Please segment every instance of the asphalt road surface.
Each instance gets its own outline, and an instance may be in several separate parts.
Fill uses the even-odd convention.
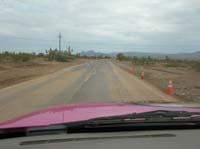
[[[169,102],[177,102],[177,99],[167,95],[161,91],[149,84],[145,81],[143,81],[123,70],[108,60],[96,60],[83,64],[64,69],[55,73],[51,74],[29,81],[22,83],[0,90],[0,122],[36,110],[46,107],[63,104],[77,102],[86,102],[109,101],[122,101],[146,103],[151,102],[158,102],[162,103]]]

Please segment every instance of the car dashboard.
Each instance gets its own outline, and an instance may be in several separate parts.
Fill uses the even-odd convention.
[[[144,148],[153,149],[167,149],[171,148],[176,149],[199,149],[200,145],[200,140],[199,142],[200,134],[200,129],[193,129],[191,130],[163,130],[141,131],[117,132],[95,133],[83,133],[65,134],[34,136],[30,136],[26,137],[16,138],[0,140],[0,148],[5,149],[11,148],[15,149],[22,148],[27,149],[41,149],[39,148],[48,149],[78,149],[78,148],[85,149],[100,149],[104,148],[115,149],[129,149],[127,148],[136,149],[146,149]]]

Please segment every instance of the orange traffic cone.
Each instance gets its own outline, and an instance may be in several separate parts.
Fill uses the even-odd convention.
[[[132,69],[132,74],[134,74],[134,69],[132,67],[131,71]]]
[[[142,72],[140,77],[142,81],[143,79],[144,81],[144,72]]]
[[[166,94],[172,94],[173,93],[173,89],[172,80],[169,80],[169,81],[166,92],[168,93]]]
[[[134,74],[134,70],[131,68],[129,68],[128,71],[130,74]]]

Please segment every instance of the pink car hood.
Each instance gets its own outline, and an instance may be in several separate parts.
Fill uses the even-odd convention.
[[[104,117],[106,116],[121,115],[133,113],[139,113],[152,111],[157,110],[170,110],[183,111],[196,112],[200,112],[200,108],[188,108],[172,107],[150,106],[132,104],[124,103],[116,103],[98,102],[96,103],[80,103],[70,104],[59,106],[52,107],[41,110],[27,114],[23,116],[6,121],[7,122],[0,123],[0,129],[7,128],[15,128],[26,127],[41,126],[45,126],[55,124],[72,122],[91,119],[92,118]]]

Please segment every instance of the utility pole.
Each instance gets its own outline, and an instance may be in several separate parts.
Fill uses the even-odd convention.
[[[61,39],[62,37],[60,32],[58,38],[59,36],[59,50],[61,50]]]

